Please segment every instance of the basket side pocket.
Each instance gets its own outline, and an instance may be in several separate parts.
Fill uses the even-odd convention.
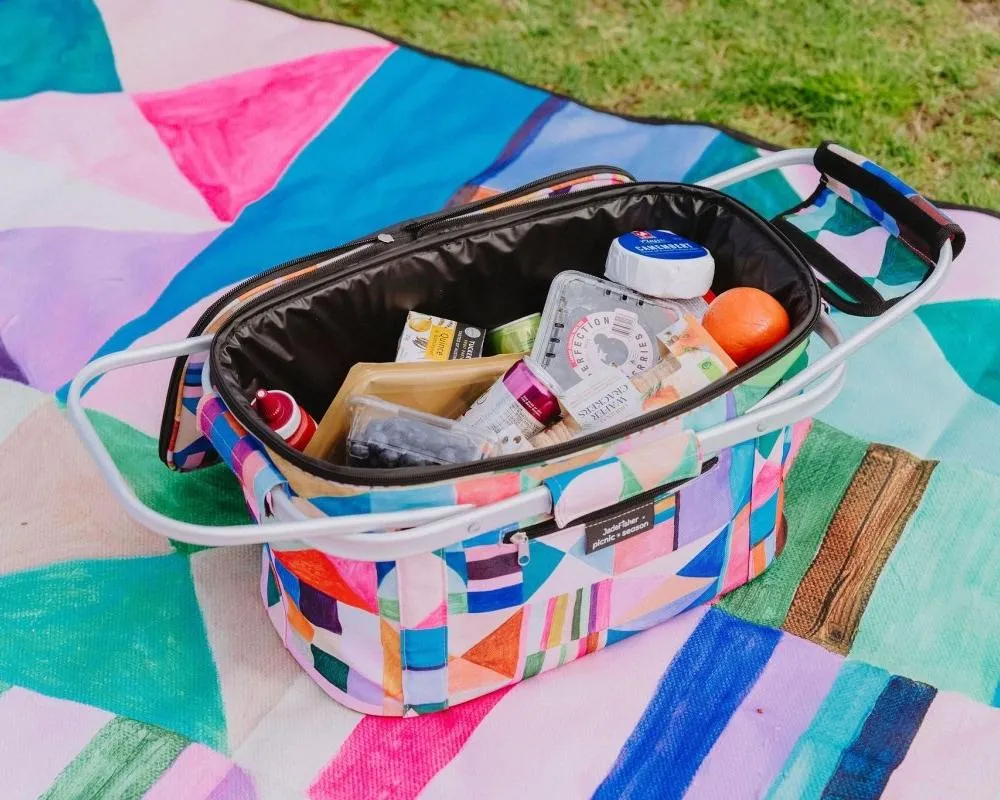
[[[525,529],[533,534],[527,541],[503,543],[504,531],[494,531],[446,551],[448,586],[448,659],[450,703],[465,701],[586,655],[712,599],[719,593],[733,545],[729,530],[730,510],[728,473],[718,460],[679,490],[652,490],[560,529],[546,524]]]

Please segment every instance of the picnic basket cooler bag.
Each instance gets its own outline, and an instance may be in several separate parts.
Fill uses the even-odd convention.
[[[550,177],[518,190],[405,223],[337,248],[280,266],[236,287],[208,309],[185,342],[113,354],[88,364],[70,386],[69,416],[120,500],[138,521],[173,539],[208,545],[263,544],[260,591],[283,645],[332,698],[365,714],[402,715],[439,711],[579,658],[726,593],[763,573],[785,544],[784,481],[814,415],[841,390],[848,355],[918,305],[941,283],[965,236],[945,215],[892,175],[842,147],[828,145],[767,156],[694,185],[640,182],[615,167],[594,167]],[[402,322],[410,308],[490,326],[540,309],[553,276],[567,268],[601,275],[608,243],[621,232],[664,227],[704,245],[716,257],[715,293],[737,285],[760,287],[777,298],[789,313],[792,330],[780,345],[700,391],[656,412],[554,446],[462,465],[374,470],[335,465],[296,452],[259,420],[249,403],[258,387],[288,390],[312,415],[320,417],[354,362],[391,361]],[[103,372],[165,357],[176,359],[164,413],[160,456],[171,468],[189,471],[221,458],[238,477],[255,524],[216,528],[177,522],[144,507],[124,482],[81,408],[82,390]],[[770,223],[719,189],[773,168],[813,162],[821,177],[813,197]],[[865,221],[921,270],[917,288],[879,285],[879,264],[845,264],[853,218]],[[830,318],[827,304],[875,321],[844,342]]]

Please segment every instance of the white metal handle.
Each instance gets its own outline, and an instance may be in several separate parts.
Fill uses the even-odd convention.
[[[268,542],[285,547],[314,547],[341,557],[363,560],[392,560],[444,547],[469,537],[537,515],[551,514],[552,500],[545,486],[484,507],[452,506],[390,513],[313,518],[304,515],[281,488],[272,493],[272,519],[261,525],[208,526],[176,521],[142,504],[125,481],[82,408],[82,391],[91,381],[108,371],[162,359],[174,358],[203,351],[209,348],[212,336],[202,336],[181,342],[110,354],[86,365],[71,383],[67,402],[70,419],[115,495],[132,518],[159,534],[197,545],[236,545]],[[845,343],[827,314],[822,315],[817,332],[832,349],[763,399],[754,409],[740,417],[697,434],[705,458],[731,446],[815,414],[833,400],[844,384],[844,359],[915,308],[939,287],[952,263],[951,243],[944,243],[935,271],[923,285]],[[812,163],[814,149],[788,150],[761,158],[702,181],[701,185],[718,189],[776,168]]]
[[[779,151],[753,160],[737,166],[699,181],[696,185],[718,190],[730,185],[752,178],[772,170],[792,166],[812,165],[817,148],[799,148]]]
[[[136,521],[164,536],[193,544],[216,546],[285,542],[291,547],[314,547],[342,557],[363,560],[390,560],[437,549],[489,530],[496,529],[536,515],[549,515],[553,507],[549,490],[543,486],[506,500],[481,507],[462,505],[376,514],[313,518],[304,516],[281,488],[272,493],[273,519],[262,525],[209,526],[177,521],[156,511],[139,500],[118,469],[82,406],[82,392],[90,382],[106,372],[153,361],[189,355],[208,349],[212,336],[202,336],[179,342],[109,354],[86,365],[71,383],[66,404],[70,419],[116,498]],[[834,398],[843,384],[843,367],[839,367],[825,381],[799,396],[755,410],[739,418],[699,433],[697,438],[706,457],[739,442],[778,428],[817,412]],[[841,340],[834,326],[825,318],[817,332],[833,347]]]

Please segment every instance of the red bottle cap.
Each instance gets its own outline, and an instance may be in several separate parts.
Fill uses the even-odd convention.
[[[270,390],[260,389],[251,404],[268,426],[283,438],[287,439],[295,433],[301,423],[301,410],[292,396],[285,392],[278,390]]]

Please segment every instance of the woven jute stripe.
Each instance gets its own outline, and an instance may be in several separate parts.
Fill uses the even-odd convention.
[[[838,507],[819,549],[797,590],[783,625],[788,632],[812,640],[837,653],[847,654],[878,577],[907,522],[919,503],[936,462],[924,461],[902,450],[882,445],[871,445]]]

